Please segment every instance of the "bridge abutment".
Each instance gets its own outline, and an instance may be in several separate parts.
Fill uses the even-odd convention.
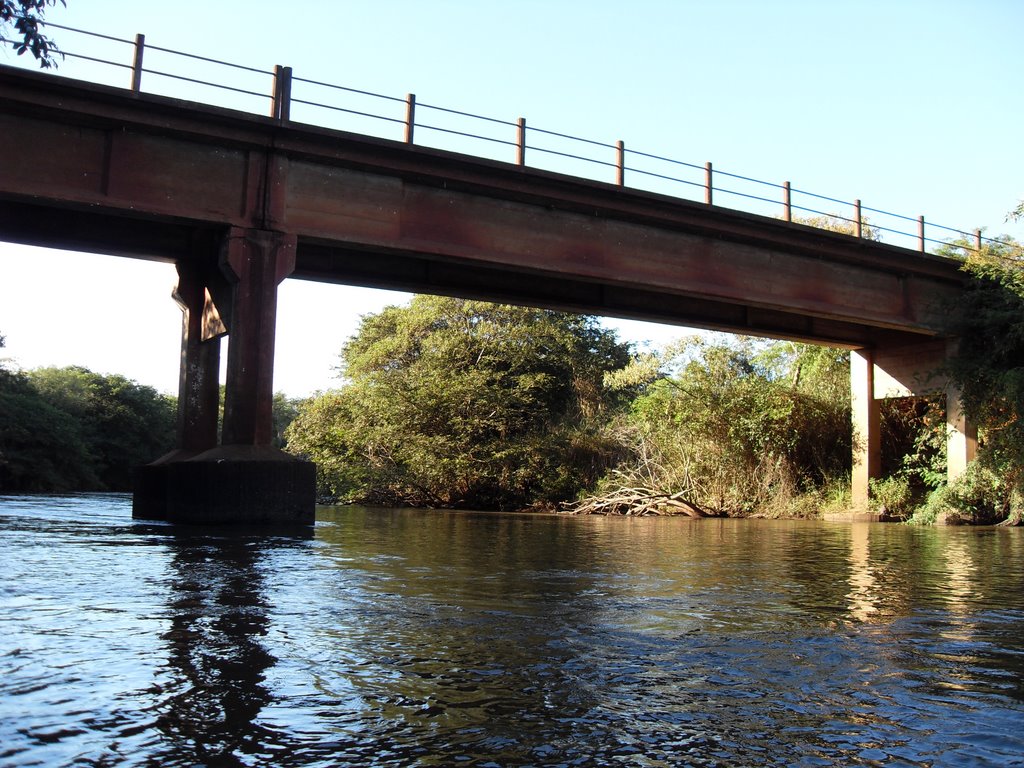
[[[315,506],[315,466],[272,447],[273,362],[278,284],[294,269],[295,237],[261,230],[231,228],[223,242],[216,271],[203,261],[186,261],[178,263],[179,283],[175,295],[183,311],[182,357],[179,388],[178,449],[138,471],[133,506],[133,517],[196,524],[312,525]],[[221,442],[217,442],[220,336],[230,334]]]

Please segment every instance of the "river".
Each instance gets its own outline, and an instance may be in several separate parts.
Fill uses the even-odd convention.
[[[298,538],[239,531],[191,530],[132,520],[127,495],[0,497],[0,766],[984,766],[1024,765],[1024,529],[916,528],[898,525],[670,518],[633,519],[322,507],[311,535]]]

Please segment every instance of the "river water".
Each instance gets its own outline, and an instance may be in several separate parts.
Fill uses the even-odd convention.
[[[526,766],[1024,766],[1024,529],[914,528],[896,525],[726,520],[586,518],[500,514],[322,508],[312,535],[302,538],[181,528],[132,520],[127,496],[87,495],[64,497],[0,497],[0,766]]]

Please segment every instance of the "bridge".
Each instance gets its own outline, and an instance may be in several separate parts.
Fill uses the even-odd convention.
[[[617,182],[600,182],[529,167],[522,162],[503,162],[415,145],[411,108],[404,142],[296,123],[289,118],[291,71],[277,68],[270,115],[258,115],[165,97],[12,68],[0,66],[0,132],[8,149],[0,169],[0,240],[172,262],[180,275],[176,298],[184,311],[177,450],[140,472],[134,514],[191,522],[312,522],[314,497],[313,466],[270,447],[276,287],[287,277],[484,299],[840,346],[852,350],[851,378],[855,433],[853,490],[855,503],[866,504],[869,480],[879,475],[879,401],[884,397],[947,392],[949,472],[956,476],[973,455],[975,438],[953,388],[932,374],[955,347],[946,318],[965,281],[956,261],[924,253],[923,218],[919,251],[811,227],[781,219],[714,206],[709,182],[705,202],[628,188],[622,182],[621,148]],[[220,337],[230,334],[223,427],[217,435]]]

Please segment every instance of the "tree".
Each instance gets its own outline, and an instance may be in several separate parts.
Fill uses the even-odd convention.
[[[419,295],[406,307],[393,306],[363,319],[356,335],[345,345],[342,355],[346,387],[307,402],[287,432],[289,450],[311,456],[319,465],[322,491],[341,498],[377,503],[470,508],[520,509],[538,501],[552,503],[569,499],[597,478],[613,459],[614,443],[602,432],[607,413],[622,397],[602,387],[604,373],[622,367],[631,359],[628,345],[618,342],[613,333],[600,328],[595,318],[537,309]]]
[[[365,409],[358,406],[355,394],[350,388],[340,391],[328,392],[311,398],[300,405],[297,416],[288,426],[285,436],[286,451],[303,455],[315,463],[317,471],[318,489],[321,498],[348,501],[367,501],[374,497],[383,498],[382,494],[375,490],[380,485],[383,472],[379,457],[368,451],[367,441],[359,439],[358,426],[365,419]]]
[[[91,457],[91,466],[103,490],[130,490],[131,474],[135,467],[150,462],[172,448],[174,439],[175,405],[173,398],[162,395],[151,387],[141,385],[122,376],[97,374],[83,367],[72,366],[63,368],[42,368],[29,372],[28,379],[34,389],[43,399],[68,416],[78,425]]]
[[[287,428],[298,415],[301,404],[301,400],[287,397],[283,392],[275,392],[272,401],[272,446],[280,449],[285,447],[287,441],[285,435]]]
[[[964,269],[971,277],[965,292],[950,311],[959,336],[958,354],[948,364],[948,373],[960,388],[964,407],[977,424],[982,439],[976,468],[965,482],[971,485],[970,494],[954,487],[947,495],[975,520],[983,520],[992,515],[1019,520],[1024,512],[1024,248],[1012,238],[1002,237],[970,255],[964,262]],[[950,248],[962,247],[964,243],[951,243]]]
[[[598,498],[632,499],[637,509],[650,509],[650,498],[684,500],[702,512],[732,515],[774,511],[791,513],[794,500],[819,493],[827,485],[841,483],[850,471],[849,360],[844,351],[787,342],[767,342],[741,337],[731,339],[692,337],[667,350],[661,365],[670,374],[655,381],[633,402],[630,416],[618,432],[631,449],[631,460],[615,468],[601,483]],[[600,507],[590,499],[583,501],[583,508]],[[616,511],[633,513],[628,504]],[[633,489],[624,498],[622,488]]]
[[[76,421],[53,405],[34,388],[26,375],[9,369],[0,358],[0,478],[0,492],[28,492],[90,490],[101,486],[92,466],[93,458]],[[0,349],[5,345],[5,338],[0,335]]]
[[[856,235],[855,220],[832,214],[821,214],[806,217],[798,216],[793,217],[792,222],[849,235]],[[875,227],[870,225],[866,217],[861,217],[861,238],[876,241],[881,241],[881,232]]]
[[[39,30],[47,8],[58,3],[66,7],[66,0],[0,0],[0,33],[5,41],[11,43],[19,55],[23,55],[26,51],[31,52],[42,68],[56,67],[55,56],[62,55],[54,42]],[[22,37],[20,41],[6,39],[6,32],[12,25],[16,34]]]

